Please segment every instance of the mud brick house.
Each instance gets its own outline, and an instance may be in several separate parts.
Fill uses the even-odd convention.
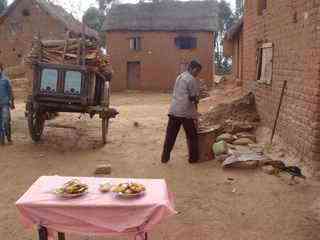
[[[107,16],[103,28],[106,32],[107,44],[107,50],[111,57],[114,72],[114,76],[112,86],[113,90],[133,89],[154,90],[167,90],[172,89],[177,74],[185,70],[187,65],[190,60],[195,59],[199,60],[203,65],[203,70],[200,77],[210,86],[213,78],[214,68],[213,60],[214,58],[214,35],[217,28],[217,5],[215,1],[208,2],[204,1],[190,2],[163,2],[114,5]]]
[[[228,57],[232,57],[232,76],[231,76],[234,81],[236,79],[241,80],[243,77],[243,30],[242,32],[243,24],[243,19],[241,19],[233,26],[231,28],[227,33],[225,37],[223,42],[224,46],[224,56]]]
[[[295,150],[297,156],[309,163],[318,174],[320,169],[320,24],[320,2],[311,0],[294,1],[290,0],[246,0],[243,22],[243,29],[236,34],[243,34],[243,63],[242,78],[245,90],[255,92],[258,110],[265,125],[271,128],[275,119],[277,108],[284,80],[287,80],[287,87],[285,91],[284,100],[281,110],[277,132],[284,141]]]
[[[77,37],[82,31],[82,26],[80,22],[76,20],[73,16],[65,11],[62,7],[52,4],[45,0],[15,0],[0,17],[0,60],[4,62],[7,66],[14,66],[20,64],[23,60],[25,55],[30,49],[33,38],[39,34],[44,39],[64,39],[66,36],[66,32],[70,32],[71,37]],[[87,37],[98,38],[98,33],[89,28],[85,27],[85,33]]]

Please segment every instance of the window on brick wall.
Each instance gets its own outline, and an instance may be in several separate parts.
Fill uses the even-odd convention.
[[[263,47],[258,48],[257,55],[257,81],[260,83],[264,83],[270,85],[272,81],[273,65],[273,44],[271,43],[266,43],[261,46]]]
[[[139,37],[132,37],[134,38],[130,38],[129,42],[130,50],[138,51],[141,50],[141,38]]]
[[[197,47],[197,38],[193,37],[190,37],[180,36],[175,38],[175,44],[178,49],[193,49]]]
[[[267,0],[257,0],[258,4],[258,15],[262,15],[263,13],[267,8]]]

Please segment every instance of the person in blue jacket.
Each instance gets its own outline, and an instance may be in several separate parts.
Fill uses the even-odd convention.
[[[11,127],[10,120],[11,122],[10,110],[15,108],[14,102],[14,98],[11,84],[9,80],[4,74],[4,67],[2,63],[0,63],[0,145],[4,145],[5,141],[5,136],[10,144],[12,142],[11,135]]]

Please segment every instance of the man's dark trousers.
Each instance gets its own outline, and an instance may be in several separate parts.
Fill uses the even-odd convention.
[[[189,153],[189,162],[193,163],[198,161],[199,156],[198,137],[196,125],[194,120],[192,119],[180,117],[169,115],[169,119],[167,128],[166,135],[163,152],[162,155],[162,162],[168,162],[170,159],[170,155],[174,145],[181,126],[182,125],[184,129],[186,134]]]

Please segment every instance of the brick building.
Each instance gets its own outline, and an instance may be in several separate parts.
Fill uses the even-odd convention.
[[[231,76],[233,80],[237,80],[235,79],[241,80],[243,77],[243,30],[242,32],[243,26],[243,19],[239,21],[233,26],[231,28],[227,33],[225,37],[223,42],[224,46],[224,56],[228,57],[232,57],[232,74]]]
[[[284,100],[281,110],[277,132],[284,141],[295,150],[297,156],[309,163],[315,171],[319,173],[320,153],[320,32],[319,26],[320,14],[320,1],[264,0],[245,0],[245,8],[243,30],[243,74],[242,78],[245,90],[255,92],[258,110],[265,125],[271,128],[274,121],[282,87],[285,80],[287,81],[287,87],[285,91]]]
[[[177,75],[186,68],[187,63],[193,59],[197,59],[203,64],[203,70],[200,77],[209,85],[211,85],[214,71],[214,33],[217,28],[217,5],[215,1],[210,2],[202,1],[196,2],[165,2],[130,4],[114,5],[108,15],[103,28],[106,32],[107,44],[107,51],[111,56],[114,73],[112,86],[113,90],[134,89],[157,90],[168,90],[172,88]]]
[[[39,34],[44,39],[62,39],[66,37],[66,32],[70,32],[71,37],[79,36],[82,31],[82,26],[80,22],[76,20],[73,16],[65,11],[62,7],[54,5],[45,0],[15,0],[0,17],[0,60],[4,62],[7,66],[14,66],[20,64],[23,60],[25,55],[30,49],[33,38]],[[93,30],[86,27],[85,32],[88,37],[98,38],[98,33]]]

